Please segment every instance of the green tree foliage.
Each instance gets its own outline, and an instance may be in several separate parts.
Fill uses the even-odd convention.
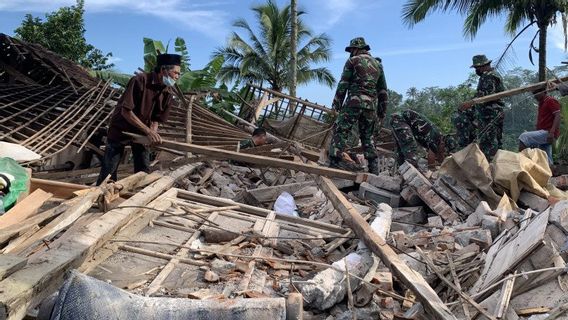
[[[217,79],[223,82],[228,82],[236,80],[260,83],[267,81],[274,90],[280,91],[291,86],[290,54],[291,24],[291,12],[289,4],[280,9],[275,0],[270,0],[266,3],[252,7],[258,26],[256,33],[246,20],[242,19],[237,20],[233,25],[244,31],[248,37],[248,41],[236,32],[232,33],[226,46],[217,49],[214,53],[214,57],[223,56],[226,61]],[[312,65],[327,61],[331,58],[330,46],[330,39],[324,34],[314,35],[302,21],[301,16],[306,12],[298,11],[297,25],[298,29],[297,80],[298,85],[316,81],[332,88],[335,83],[335,79],[329,70],[323,67],[313,69]]]
[[[84,21],[83,17],[84,13],[84,0],[78,0],[76,6],[63,7],[56,11],[45,15],[45,21],[31,15],[27,14],[19,27],[14,31],[17,37],[27,42],[39,44],[48,49],[84,66],[84,67],[95,70],[111,69],[115,64],[108,63],[108,59],[112,57],[112,53],[103,54],[103,52],[87,42],[84,36],[85,32]]]
[[[482,24],[490,17],[506,15],[505,31],[513,35],[527,30],[526,25],[537,25],[538,31],[534,38],[539,37],[538,48],[532,43],[528,53],[532,63],[532,52],[534,51],[539,54],[539,80],[543,82],[546,78],[546,54],[547,32],[548,27],[556,23],[558,16],[562,17],[566,48],[567,30],[566,12],[568,8],[568,0],[431,0],[427,1],[421,0],[407,0],[402,13],[404,21],[411,26],[425,19],[427,15],[435,11],[456,11],[466,16],[463,29],[464,36],[474,38]]]

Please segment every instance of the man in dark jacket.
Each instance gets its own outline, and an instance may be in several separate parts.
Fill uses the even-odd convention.
[[[101,171],[97,181],[99,186],[110,173],[112,180],[117,181],[117,169],[123,152],[126,145],[131,145],[134,164],[134,172],[149,172],[149,151],[146,146],[133,142],[124,132],[146,135],[152,144],[158,144],[163,141],[158,133],[158,124],[167,121],[173,102],[173,92],[171,88],[180,77],[181,56],[174,54],[159,54],[157,58],[157,66],[153,72],[147,73],[141,73],[131,78],[123,94],[119,100],[113,112],[109,127],[104,158],[101,167]]]

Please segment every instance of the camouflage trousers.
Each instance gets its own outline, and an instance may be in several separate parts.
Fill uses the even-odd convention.
[[[443,136],[438,128],[433,125],[430,121],[422,115],[412,110],[407,110],[391,115],[390,122],[397,147],[397,160],[400,165],[406,161],[417,167],[418,155],[417,157],[418,146],[437,152]]]
[[[354,127],[357,127],[365,158],[369,160],[377,158],[376,150],[372,142],[373,133],[376,120],[376,112],[373,110],[358,108],[352,108],[344,107],[344,109],[340,111],[335,123],[329,153],[330,157],[340,157],[342,152],[346,151],[351,134]]]
[[[463,148],[474,142],[478,143],[481,150],[489,161],[491,161],[498,149],[502,148],[502,139],[504,119],[504,112],[501,106],[495,104],[493,105],[477,105],[465,111],[458,111],[453,121],[457,131],[457,136],[459,147]]]

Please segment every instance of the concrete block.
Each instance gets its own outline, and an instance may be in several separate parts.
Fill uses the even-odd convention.
[[[378,203],[385,203],[393,207],[399,207],[401,198],[399,194],[395,194],[386,190],[380,189],[371,185],[367,182],[363,182],[360,186],[359,191],[359,197],[363,199],[370,200],[374,201]]]
[[[409,186],[405,186],[401,191],[400,194],[403,199],[404,199],[405,205],[412,206],[418,206],[422,204],[423,204],[422,200],[413,188]]]
[[[421,207],[405,207],[393,208],[393,215],[392,217],[394,222],[401,222],[417,224],[424,224],[427,220],[427,216],[424,208],[420,206]]]
[[[566,230],[568,230],[568,200],[563,200],[555,204],[550,213],[549,220],[551,222],[557,223],[558,224]]]
[[[467,218],[466,220],[466,224],[468,227],[472,227],[481,225],[482,220],[484,216],[492,213],[492,211],[488,203],[484,201],[480,202],[474,213],[470,214]]]
[[[435,182],[433,186],[437,194],[438,194],[456,210],[461,213],[462,216],[466,216],[475,211],[475,207],[470,206],[467,202],[462,199],[458,193],[457,193],[445,183],[441,176]]]
[[[399,177],[394,177],[382,174],[378,175],[368,174],[366,182],[375,187],[393,192],[398,193],[401,191],[402,179]]]
[[[500,224],[500,219],[494,216],[488,215],[484,215],[482,221],[481,226],[482,228],[490,231],[492,238],[495,238],[499,235],[501,227],[500,229],[501,222]]]
[[[546,236],[550,238],[555,244],[557,248],[563,248],[568,238],[566,235],[559,227],[552,224],[549,224],[546,229]]]
[[[427,216],[424,207],[405,207],[393,208],[393,221],[391,225],[391,231],[403,231],[408,234],[414,233],[415,231],[419,230],[419,227],[415,226],[416,224],[421,225],[427,223]]]
[[[555,258],[559,256],[560,254],[557,248],[553,243],[554,243],[550,238],[543,240],[543,245],[541,246],[528,257],[534,269],[541,269],[550,267],[554,266],[554,262]]]
[[[547,209],[549,205],[548,200],[541,197],[532,193],[525,191],[521,191],[517,202],[521,205],[527,207],[528,207],[540,213]]]
[[[440,178],[444,183],[447,186],[466,203],[472,208],[474,209],[478,206],[481,201],[480,193],[476,190],[472,190],[463,182],[459,180],[459,177],[449,176],[450,175],[445,175]]]
[[[492,243],[491,231],[483,229],[479,229],[477,230],[471,230],[463,231],[455,233],[455,238],[456,242],[465,247],[471,243],[474,243],[478,245],[483,249],[490,247]]]
[[[417,231],[419,227],[412,225],[404,223],[392,222],[391,225],[391,231],[401,231],[406,233],[409,234],[413,233]]]
[[[459,217],[457,213],[433,190],[432,185],[428,179],[414,167],[406,161],[404,164],[399,167],[399,171],[408,185],[412,186],[422,200],[437,214],[447,221],[452,222],[457,221]]]
[[[428,225],[432,227],[444,228],[443,227],[443,222],[440,216],[434,216],[428,218]]]

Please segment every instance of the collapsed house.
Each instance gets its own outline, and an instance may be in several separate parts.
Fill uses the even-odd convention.
[[[24,145],[42,157],[26,165],[31,166],[30,193],[0,218],[0,319],[42,318],[65,319],[96,314],[103,318],[163,318],[176,314],[181,318],[220,319],[560,319],[567,318],[566,240],[568,231],[568,198],[562,190],[568,187],[566,176],[552,178],[544,154],[529,150],[520,154],[500,150],[490,165],[475,144],[453,154],[436,170],[394,164],[388,139],[377,147],[384,160],[380,175],[348,172],[315,164],[330,135],[326,107],[251,85],[234,125],[201,106],[198,94],[188,96],[175,110],[161,133],[165,140],[154,163],[155,172],[132,174],[126,162],[119,169],[119,181],[92,187],[99,168],[63,170],[61,165],[86,148],[100,152],[100,145],[92,145],[90,136],[105,124],[119,93],[109,85],[90,77],[87,72],[46,50],[1,35],[2,66],[5,83],[0,101],[2,140]],[[248,136],[258,119],[272,133],[270,145],[238,151],[238,141]]]

